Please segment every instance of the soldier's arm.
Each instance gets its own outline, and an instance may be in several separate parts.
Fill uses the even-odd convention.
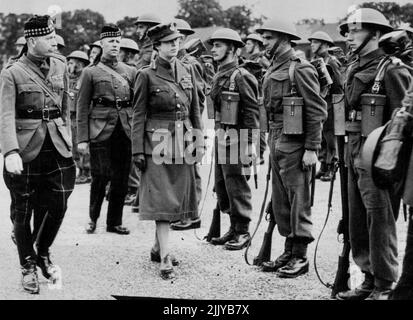
[[[401,66],[397,66],[391,65],[385,74],[384,80],[384,84],[388,103],[389,103],[390,109],[386,116],[390,117],[394,110],[399,108],[402,106],[402,102],[412,82],[412,77],[409,71],[405,67]]]
[[[343,78],[340,71],[340,67],[339,63],[335,59],[331,59],[330,63],[329,61],[329,66],[331,67],[332,73],[331,75],[333,82],[331,89],[331,93],[337,94],[343,92],[343,83],[342,78]]]
[[[5,156],[13,152],[18,152],[19,149],[16,131],[15,120],[16,89],[13,77],[8,69],[4,69],[0,75],[0,148],[3,155]]]
[[[241,73],[237,75],[236,80],[241,100],[242,106],[242,110],[240,110],[242,116],[243,128],[248,129],[259,129],[259,117],[258,94],[258,83],[256,79],[253,75],[246,71],[242,71],[242,75]],[[248,142],[251,143],[258,137],[252,137],[252,132],[249,132],[248,137]]]
[[[67,66],[65,66],[65,71],[63,77],[63,84],[64,84],[62,100],[62,118],[66,127],[67,127],[69,135],[71,136],[70,119],[70,109],[69,98],[70,100],[69,93],[69,78],[67,70]]]
[[[144,154],[145,123],[147,110],[149,78],[145,72],[138,72],[134,88],[133,108],[132,129],[132,155]]]
[[[202,130],[203,128],[202,120],[200,110],[200,103],[198,94],[198,90],[196,77],[194,69],[191,65],[189,69],[189,70],[191,74],[193,89],[192,87],[192,99],[191,104],[190,117],[193,127],[193,128],[200,129]]]
[[[304,118],[305,138],[305,149],[312,150],[317,150],[321,148],[322,132],[322,127],[324,122],[327,118],[327,105],[320,95],[320,87],[317,76],[317,73],[315,69],[312,65],[305,63],[298,63],[295,69],[295,76],[298,93],[304,100],[304,110],[303,114]]]
[[[77,104],[77,137],[78,143],[85,142],[89,142],[89,110],[93,95],[93,82],[91,73],[89,68],[85,68],[82,73],[79,84],[79,90]]]

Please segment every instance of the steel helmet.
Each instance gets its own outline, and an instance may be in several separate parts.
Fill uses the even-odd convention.
[[[139,48],[137,44],[134,40],[127,38],[122,38],[120,42],[120,48],[129,49],[127,50],[135,51],[137,53],[139,52]]]
[[[285,34],[289,36],[291,40],[298,40],[302,39],[297,35],[297,32],[294,23],[289,19],[281,18],[277,18],[264,23],[260,28],[256,29],[256,32],[261,34],[265,31],[269,31],[281,33]]]
[[[156,25],[161,23],[162,22],[160,18],[155,14],[149,13],[145,13],[147,14],[142,14],[142,15],[138,17],[137,22],[136,20],[135,25],[139,24],[139,23],[151,25]]]
[[[191,27],[189,24],[189,23],[182,19],[174,19],[173,22],[175,22],[178,30],[181,34],[186,35],[190,35],[195,33],[195,32]]]
[[[102,48],[102,46],[100,42],[100,40],[95,41],[92,45],[91,43],[89,46],[91,50],[92,47],[97,47]]]
[[[249,34],[246,39],[247,40],[252,40],[258,42],[262,45],[263,45],[263,40],[261,36],[259,34],[253,33],[254,34]]]
[[[21,36],[23,37],[19,37],[15,43],[15,45],[25,45],[26,43],[26,41],[25,37]]]
[[[56,34],[56,39],[57,45],[64,47],[65,47],[65,43],[64,40],[60,35]]]
[[[87,54],[85,52],[78,50],[74,51],[66,58],[68,60],[72,58],[80,60],[86,64],[87,66],[90,63]]]
[[[213,33],[211,37],[208,41],[209,44],[212,44],[214,40],[219,40],[230,41],[234,43],[238,48],[244,47],[245,45],[240,36],[237,32],[231,29],[227,28],[223,28],[217,30]]]
[[[345,37],[349,30],[348,27],[349,25],[364,24],[374,25],[379,29],[385,32],[389,32],[393,30],[393,28],[383,14],[377,10],[369,8],[360,8],[352,12],[348,17],[345,23],[343,23],[339,26],[340,34]]]
[[[201,53],[207,50],[204,44],[201,40],[200,38],[194,38],[189,40],[183,45],[183,49],[185,49],[188,53],[192,54],[193,53]]]
[[[332,39],[326,32],[322,31],[315,31],[308,39],[309,41],[313,40],[317,40],[325,42],[329,44],[329,46],[334,46],[334,42]]]
[[[401,27],[401,26],[396,29],[397,30],[402,30],[406,31],[406,32],[411,34],[412,36],[413,34],[413,28],[409,26],[405,26]]]

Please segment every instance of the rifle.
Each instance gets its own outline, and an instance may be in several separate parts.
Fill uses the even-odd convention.
[[[342,218],[339,223],[337,230],[338,235],[343,235],[343,248],[338,261],[338,266],[332,290],[331,297],[334,298],[338,292],[346,291],[349,290],[349,274],[348,270],[350,265],[349,260],[350,251],[349,230],[349,216],[348,197],[347,184],[348,180],[347,173],[347,169],[344,163],[344,136],[337,136],[337,142],[339,162],[338,162],[340,177],[341,196],[342,208]]]
[[[221,214],[218,202],[217,201],[216,207],[213,211],[213,215],[209,231],[207,235],[204,238],[207,242],[211,242],[211,239],[215,237],[220,237],[221,229],[220,216]]]
[[[267,206],[266,211],[266,220],[269,222],[267,230],[264,235],[263,240],[260,251],[256,257],[254,257],[253,261],[253,265],[260,266],[261,266],[263,262],[266,262],[271,260],[272,235],[276,225],[272,208],[272,201],[270,200]]]

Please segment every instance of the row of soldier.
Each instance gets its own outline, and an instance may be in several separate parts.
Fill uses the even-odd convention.
[[[155,151],[161,141],[154,139],[156,132],[168,129],[174,146],[179,138],[178,132],[203,130],[201,116],[204,106],[211,106],[216,130],[250,130],[245,141],[239,141],[239,155],[255,163],[257,158],[263,162],[264,147],[256,150],[257,141],[265,147],[265,126],[269,126],[268,142],[272,180],[271,210],[279,232],[285,239],[284,252],[274,261],[262,263],[262,271],[275,272],[280,278],[294,278],[308,272],[307,247],[314,239],[312,232],[310,181],[321,149],[321,168],[317,176],[326,181],[333,179],[337,145],[334,135],[333,94],[344,94],[346,107],[345,129],[347,137],[345,162],[348,169],[349,218],[350,240],[354,260],[366,277],[360,288],[337,294],[338,299],[382,299],[388,297],[398,276],[396,220],[401,195],[393,190],[377,188],[370,173],[360,164],[363,144],[371,131],[389,120],[394,110],[398,110],[411,83],[410,61],[396,61],[384,66],[381,62],[386,56],[379,46],[380,36],[394,30],[381,13],[372,9],[357,9],[340,27],[341,34],[347,38],[352,55],[348,66],[331,55],[333,42],[327,34],[317,31],[309,40],[317,63],[312,64],[299,57],[293,47],[295,41],[300,40],[291,21],[279,19],[269,21],[246,39],[248,59],[240,59],[239,51],[245,45],[238,33],[230,29],[218,29],[210,38],[212,56],[202,56],[204,48],[198,39],[185,41],[185,37],[194,32],[185,21],[164,24],[155,15],[142,15],[137,22],[138,48],[130,39],[122,39],[117,25],[103,26],[100,41],[91,46],[90,57],[76,51],[67,57],[71,86],[66,82],[64,65],[56,54],[55,32],[48,17],[34,17],[25,24],[26,43],[18,60],[4,69],[1,76],[1,149],[5,158],[5,182],[11,193],[11,216],[22,269],[22,286],[31,293],[39,293],[36,264],[46,278],[53,278],[54,266],[50,259],[49,249],[63,220],[68,198],[74,187],[75,171],[72,155],[78,154],[79,179],[87,180],[90,162],[91,185],[88,233],[94,233],[108,183],[107,231],[126,235],[130,231],[122,225],[122,213],[127,193],[135,194],[134,207],[142,220],[156,220],[155,240],[150,256],[152,261],[160,262],[160,274],[165,280],[174,277],[174,268],[180,261],[170,253],[168,245],[169,228],[183,230],[200,227],[198,207],[202,194],[199,167],[204,151],[203,137],[194,140],[195,164],[177,164],[175,150],[168,150],[171,163],[159,163]],[[227,136],[217,136],[215,142],[215,165],[214,188],[218,201],[217,208],[230,217],[230,228],[223,236],[210,239],[211,243],[232,250],[243,250],[250,242],[249,226],[252,214],[251,193],[244,164],[217,161],[219,147],[231,149]],[[385,96],[383,117],[373,124],[376,119],[362,119],[363,94],[369,94],[375,81],[380,83],[380,92]],[[411,287],[412,280],[407,266],[398,287]],[[404,200],[409,205],[412,191],[405,188]],[[31,211],[34,211],[34,231],[30,230]],[[411,109],[411,100],[405,99],[404,106]],[[253,134],[254,129],[264,131],[258,135]],[[377,80],[378,70],[383,77]],[[119,54],[122,41],[124,50]],[[406,254],[405,261],[413,258]],[[66,126],[72,122],[72,130]]]

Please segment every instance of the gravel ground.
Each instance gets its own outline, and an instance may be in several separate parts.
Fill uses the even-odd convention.
[[[260,272],[257,267],[248,266],[244,261],[243,252],[232,252],[197,239],[193,230],[179,232],[174,230],[170,235],[171,250],[182,262],[176,269],[177,278],[172,281],[162,280],[159,275],[159,265],[150,261],[149,254],[154,238],[154,221],[139,221],[127,206],[124,210],[124,225],[131,229],[131,234],[126,237],[105,232],[105,227],[107,203],[104,204],[96,233],[92,235],[85,234],[84,228],[88,220],[89,185],[77,185],[71,197],[67,213],[59,234],[52,248],[52,260],[62,268],[62,289],[51,289],[41,274],[41,295],[29,295],[20,288],[20,273],[16,248],[10,239],[11,224],[9,218],[9,194],[1,178],[0,187],[0,207],[3,223],[0,224],[0,252],[2,259],[0,266],[0,299],[113,299],[111,295],[193,299],[264,299],[269,300],[330,299],[330,291],[320,284],[314,271],[313,260],[315,242],[309,245],[310,273],[296,279],[279,279],[274,274]],[[319,271],[324,279],[329,282],[333,281],[341,245],[337,240],[336,227],[341,215],[339,193],[339,181],[337,181],[333,199],[334,203],[330,219],[319,247],[318,260]],[[317,181],[317,189],[313,211],[314,235],[318,236],[324,222],[327,206],[329,183]],[[259,174],[259,189],[255,190],[252,182],[254,213],[252,219],[251,229],[255,227],[258,218],[265,187],[265,176],[267,168],[266,163]],[[207,234],[215,205],[215,200],[209,187],[201,227],[195,232],[200,239]],[[403,257],[407,225],[402,218],[398,220],[399,243],[399,257],[401,262]],[[258,252],[267,223],[263,222],[252,244],[250,252],[250,260]],[[282,251],[284,240],[274,231],[272,257],[278,256]],[[205,190],[209,166],[204,164],[201,168]],[[227,216],[223,216],[221,228],[223,233],[227,230],[229,223]]]

